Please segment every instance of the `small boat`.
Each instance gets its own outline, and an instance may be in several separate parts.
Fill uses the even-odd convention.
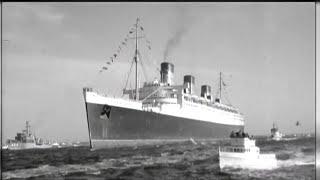
[[[232,133],[230,137],[230,141],[225,143],[225,145],[221,147],[219,145],[219,163],[220,169],[229,168],[255,169],[272,169],[277,167],[277,162],[275,154],[260,154],[260,148],[255,145],[255,140],[249,137],[249,135],[241,131],[236,133]]]
[[[59,143],[55,142],[56,143],[51,144],[52,148],[61,148],[61,145]]]
[[[73,143],[72,146],[74,147],[78,147],[79,145],[80,144]]]
[[[282,140],[283,134],[279,132],[278,127],[276,127],[276,126],[273,122],[273,128],[271,130],[271,139],[277,141]]]
[[[8,145],[3,145],[2,148],[2,150],[8,149]]]

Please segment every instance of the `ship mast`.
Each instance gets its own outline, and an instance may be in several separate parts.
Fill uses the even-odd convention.
[[[30,128],[29,121],[26,121],[26,131],[28,137],[30,133]]]
[[[135,52],[135,71],[136,69],[135,78],[135,100],[137,101],[139,100],[138,81],[138,26],[139,18],[137,18],[135,26],[136,30],[135,43],[136,41]]]

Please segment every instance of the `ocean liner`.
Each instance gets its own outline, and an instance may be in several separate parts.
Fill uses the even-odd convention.
[[[90,143],[90,147],[94,149],[103,148],[116,145],[139,145],[164,142],[169,141],[179,141],[189,139],[204,139],[227,138],[232,131],[244,130],[244,119],[242,114],[234,107],[226,104],[221,101],[221,89],[224,83],[220,72],[219,85],[219,92],[216,98],[213,98],[211,91],[211,86],[202,84],[200,96],[195,94],[195,77],[191,75],[185,75],[183,82],[179,85],[174,84],[174,65],[169,62],[162,62],[160,72],[160,81],[156,80],[149,82],[145,82],[140,88],[138,73],[138,63],[141,59],[140,53],[138,48],[139,32],[143,30],[138,18],[130,33],[135,41],[135,46],[134,57],[131,63],[135,65],[135,88],[129,89],[123,88],[123,97],[119,98],[108,95],[102,94],[90,87],[83,88]]]

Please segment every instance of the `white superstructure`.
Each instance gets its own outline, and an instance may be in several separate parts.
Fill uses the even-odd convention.
[[[247,137],[234,137],[230,139],[230,144],[222,147],[219,147],[219,165],[221,169],[228,167],[235,168],[260,169],[272,169],[277,167],[277,162],[275,154],[260,154],[260,148],[255,145],[255,140],[251,139]]]
[[[244,125],[243,115],[239,113],[233,108],[229,106],[219,103],[220,102],[213,103],[203,98],[197,96],[193,96],[189,94],[185,94],[182,92],[176,91],[174,92],[178,95],[164,98],[155,97],[153,98],[157,98],[156,102],[149,99],[146,99],[150,101],[136,101],[128,99],[109,97],[107,95],[92,91],[86,90],[86,103],[103,104],[107,104],[114,107],[118,107],[138,110],[141,111],[147,111],[172,116],[203,121],[222,124],[229,125]]]

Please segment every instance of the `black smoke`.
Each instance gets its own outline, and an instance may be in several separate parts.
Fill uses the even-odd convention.
[[[192,20],[192,18],[187,13],[186,9],[182,8],[179,8],[178,11],[178,15],[175,24],[176,27],[175,32],[172,37],[168,40],[165,47],[164,56],[164,60],[169,60],[170,57],[175,48],[178,47],[181,42],[181,41],[190,28]]]

